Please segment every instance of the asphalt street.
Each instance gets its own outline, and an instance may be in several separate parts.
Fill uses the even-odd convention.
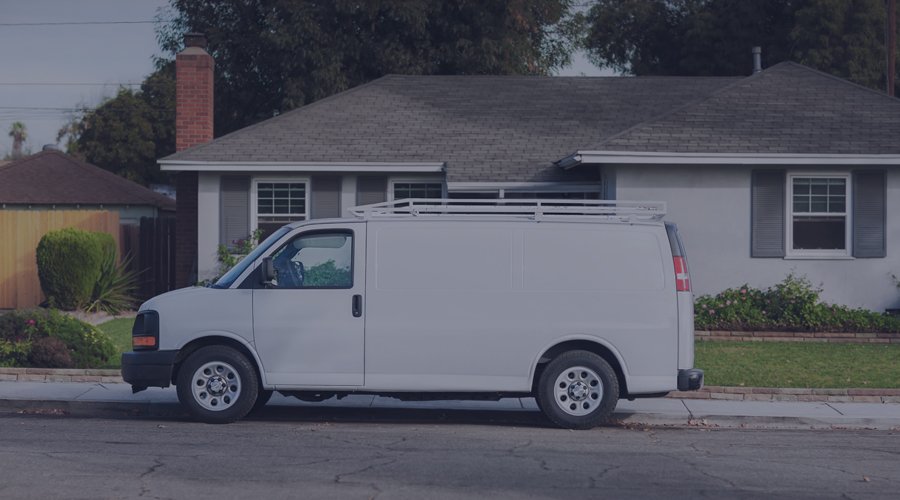
[[[900,435],[891,431],[674,429],[633,426],[603,427],[584,432],[548,428],[545,423],[499,412],[472,418],[464,412],[438,413],[405,418],[402,413],[369,421],[361,412],[351,418],[335,419],[325,409],[307,418],[282,418],[276,410],[232,425],[214,426],[177,419],[108,419],[8,413],[0,414],[0,498],[393,498],[818,498],[895,498],[900,488]]]

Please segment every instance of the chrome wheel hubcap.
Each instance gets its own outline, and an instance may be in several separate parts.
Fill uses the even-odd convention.
[[[203,365],[195,371],[191,383],[194,400],[203,408],[212,411],[223,411],[233,406],[237,401],[241,393],[241,380],[239,374],[230,364],[222,362],[211,362]]]
[[[556,379],[554,392],[556,404],[566,413],[575,416],[584,416],[598,409],[603,396],[603,386],[600,378],[594,370],[583,366],[576,366],[563,371]]]

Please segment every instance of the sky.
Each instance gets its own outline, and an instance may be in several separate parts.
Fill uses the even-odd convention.
[[[13,122],[22,121],[28,132],[25,149],[38,153],[45,144],[57,144],[57,131],[73,117],[71,109],[82,106],[93,107],[115,94],[120,83],[140,83],[153,69],[153,57],[163,55],[158,47],[154,24],[124,24],[34,25],[30,23],[137,21],[153,21],[158,14],[171,18],[167,0],[0,0],[0,92],[0,159],[11,151],[12,141],[8,133]],[[613,74],[595,67],[581,54],[576,54],[572,65],[558,72],[564,76],[582,75],[591,76]]]

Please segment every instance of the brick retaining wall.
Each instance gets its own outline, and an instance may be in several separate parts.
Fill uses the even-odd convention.
[[[736,400],[749,401],[833,402],[884,403],[900,403],[900,389],[866,389],[860,388],[838,389],[777,388],[743,387],[707,386],[698,391],[681,392],[677,391],[672,392],[666,397],[682,399]]]
[[[721,341],[770,342],[816,342],[839,343],[875,344],[900,344],[900,333],[864,333],[798,332],[743,331],[695,331],[695,340],[700,341],[712,340]]]
[[[111,383],[123,383],[120,370],[100,369],[59,369],[37,368],[6,368],[0,367],[0,381],[41,382],[88,382]]]

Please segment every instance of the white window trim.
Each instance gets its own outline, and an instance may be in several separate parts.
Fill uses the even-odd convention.
[[[254,177],[251,182],[250,203],[250,229],[251,233],[255,232],[258,228],[258,183],[296,183],[301,182],[305,184],[305,218],[302,220],[310,220],[310,214],[311,182],[309,177]]]
[[[394,201],[394,188],[395,184],[441,184],[442,194],[442,198],[447,198],[447,186],[442,177],[389,177],[388,184],[387,201]]]
[[[785,226],[786,232],[785,259],[852,259],[852,195],[851,174],[847,172],[808,172],[799,171],[787,173],[786,194]],[[845,178],[845,215],[846,219],[845,230],[845,248],[841,250],[793,250],[793,182],[795,178]]]

